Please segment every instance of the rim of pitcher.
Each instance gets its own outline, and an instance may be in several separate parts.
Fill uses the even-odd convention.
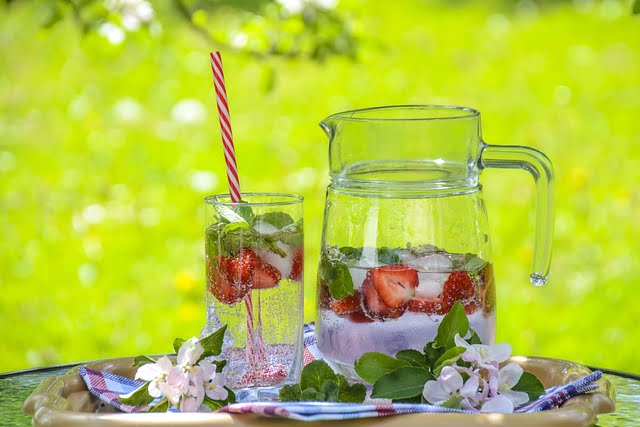
[[[409,121],[444,120],[479,117],[480,113],[478,110],[468,107],[449,105],[427,104],[411,104],[409,105],[391,105],[349,110],[332,114],[325,119],[338,119],[350,121]],[[425,110],[425,116],[413,117],[394,117],[356,116],[363,113],[369,113],[379,111],[388,111],[390,110]],[[427,111],[454,111],[459,113],[448,116],[429,116]]]

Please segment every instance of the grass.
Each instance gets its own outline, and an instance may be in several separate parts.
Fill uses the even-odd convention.
[[[390,8],[385,2],[343,1],[338,7],[353,19],[360,49],[357,61],[336,57],[321,64],[273,59],[258,61],[236,54],[224,56],[242,186],[249,191],[295,191],[306,197],[305,318],[313,320],[313,302],[325,188],[328,183],[327,144],[317,124],[325,116],[341,110],[387,104],[442,103],[475,107],[483,113],[483,133],[487,143],[530,145],[548,154],[556,166],[557,217],[551,280],[547,287],[534,288],[527,283],[533,242],[534,184],[525,172],[489,170],[482,174],[493,244],[498,298],[498,340],[511,343],[516,354],[558,357],[620,370],[640,372],[637,323],[640,262],[637,248],[640,231],[640,162],[636,154],[640,131],[639,19],[629,14],[627,3],[578,2],[540,8],[480,2],[456,2],[457,8],[433,1],[403,1]],[[38,28],[39,10],[28,3],[17,3],[11,12],[0,8],[0,320],[4,350],[0,360],[0,371],[71,361],[170,351],[173,337],[197,335],[204,320],[203,233],[203,196],[225,190],[224,167],[206,45],[197,35],[167,18],[165,33],[154,38],[137,34],[116,47],[94,34],[82,37],[71,21],[47,30]],[[180,111],[191,113],[192,121],[183,120]]]

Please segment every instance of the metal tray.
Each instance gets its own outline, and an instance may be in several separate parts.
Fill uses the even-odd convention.
[[[412,414],[342,421],[307,422],[281,419],[273,419],[247,415],[234,415],[218,413],[145,413],[129,414],[118,412],[113,408],[104,404],[90,394],[75,367],[65,375],[47,378],[24,402],[23,413],[33,414],[33,425],[53,427],[96,426],[221,426],[225,425],[266,427],[283,424],[292,427],[325,425],[330,423],[344,427],[376,426],[387,427],[487,425],[497,426],[588,426],[594,422],[597,414],[613,412],[615,407],[615,393],[609,381],[603,378],[599,383],[599,389],[592,393],[572,398],[560,408],[536,413],[518,414]],[[514,356],[509,361],[518,363],[526,370],[538,376],[546,388],[567,383],[582,377],[591,372],[588,368],[568,361],[546,358]],[[107,371],[133,378],[136,368],[131,367],[133,358],[119,358],[94,362],[87,365],[91,369]]]

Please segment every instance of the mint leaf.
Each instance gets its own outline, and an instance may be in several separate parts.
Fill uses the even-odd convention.
[[[147,356],[142,355],[134,358],[132,366],[136,367],[144,365],[150,363],[156,363],[156,361],[151,358]]]
[[[181,338],[176,338],[173,343],[173,348],[175,353],[178,353],[179,350],[183,344],[184,344],[185,340]]]
[[[409,367],[410,363],[404,360],[400,360],[382,353],[374,352],[368,352],[355,362],[354,367],[355,370],[361,378],[371,383],[375,383],[381,377],[392,372],[404,367]]]
[[[366,388],[364,384],[360,383],[355,383],[352,385],[345,385],[339,380],[339,401],[347,403],[362,403],[366,396]]]
[[[246,221],[249,225],[253,224],[255,219],[255,215],[250,207],[247,202],[243,201],[239,201],[240,205],[234,206],[233,210]]]
[[[353,262],[357,261],[361,258],[363,250],[362,248],[355,248],[347,246],[343,247],[340,247],[339,250],[340,252],[346,260],[353,261]]]
[[[222,229],[223,232],[228,233],[237,230],[249,230],[250,228],[249,224],[245,222],[232,222],[234,223],[229,223],[225,225]]]
[[[213,205],[216,212],[220,218],[221,222],[226,223],[243,223],[250,224],[244,216],[248,216],[251,220],[252,211],[250,215],[246,210],[241,209],[245,207],[238,207],[233,210],[221,204],[214,203]],[[251,210],[251,208],[247,206],[248,209]]]
[[[313,388],[316,390],[321,390],[324,382],[328,379],[336,381],[337,379],[335,374],[328,364],[321,360],[315,360],[306,365],[303,369],[301,374],[300,387],[304,394],[309,388]]]
[[[221,352],[224,339],[225,332],[227,328],[226,324],[216,331],[199,340],[204,349],[204,353],[200,357],[198,361],[200,361],[207,357],[214,356],[218,356]]]
[[[400,258],[398,254],[394,250],[387,247],[382,247],[377,250],[377,256],[379,264],[387,265],[391,265],[400,264]]]
[[[446,351],[443,355],[439,357],[435,364],[435,368],[433,371],[434,375],[437,377],[445,366],[449,366],[453,364],[459,360],[461,356],[466,350],[466,348],[456,346]]]
[[[279,392],[279,399],[281,402],[296,401],[301,401],[301,390],[299,384],[293,384],[291,385],[286,385],[281,388]]]
[[[544,386],[536,376],[530,373],[525,371],[516,385],[512,387],[512,390],[517,391],[525,392],[529,395],[529,400],[532,401],[538,399],[541,395],[545,393]]]
[[[455,396],[451,396],[448,400],[440,404],[439,406],[456,409],[461,409],[461,402],[460,398]]]
[[[426,370],[413,367],[403,367],[382,376],[375,382],[371,395],[372,398],[378,398],[399,399],[410,398],[422,394],[425,383],[429,380],[434,380],[433,375]]]
[[[255,222],[265,222],[270,224],[280,230],[294,223],[294,221],[291,216],[286,213],[282,212],[266,212],[268,213],[261,214],[255,217]]]
[[[353,281],[347,266],[343,263],[338,261],[332,262],[325,258],[321,262],[318,274],[321,280],[327,285],[330,295],[337,300],[341,300],[350,296],[354,295],[354,288]]]
[[[227,386],[223,387],[227,390],[228,394],[227,400],[226,398],[227,403],[235,403],[236,401],[236,396],[234,392],[229,388]]]
[[[162,398],[157,404],[149,408],[147,412],[153,413],[154,412],[162,413],[167,411],[169,408],[169,403],[167,399],[168,398]]]
[[[145,382],[144,384],[134,391],[128,394],[119,396],[120,402],[124,404],[130,405],[137,408],[138,407],[145,406],[149,404],[154,400],[153,396],[149,395],[148,389],[150,382]]]
[[[324,395],[323,393],[318,391],[314,388],[313,387],[309,387],[301,392],[300,400],[303,401],[324,401]]]
[[[402,350],[397,353],[395,357],[400,360],[403,360],[407,362],[412,366],[420,368],[427,369],[428,367],[424,354],[416,350],[410,349]]]
[[[278,234],[278,239],[283,243],[295,248],[304,246],[303,229],[303,218],[290,225],[282,229],[280,234]]]
[[[443,347],[447,349],[451,348],[455,346],[454,338],[457,333],[462,337],[463,337],[467,334],[469,327],[468,319],[465,314],[464,309],[460,301],[456,301],[449,313],[445,315],[438,328],[438,332],[434,341],[436,347]]]
[[[474,271],[478,270],[484,266],[487,262],[475,255],[470,254],[471,256],[463,266],[461,269],[467,271]]]
[[[339,386],[337,382],[331,379],[326,379],[323,384],[321,390],[325,397],[325,401],[330,402],[339,402]]]
[[[425,345],[424,349],[425,357],[426,362],[428,366],[432,371],[435,370],[437,360],[443,355],[445,351],[445,347],[436,348],[433,340]]]
[[[408,398],[396,399],[392,399],[392,403],[422,403],[423,398],[421,394]]]

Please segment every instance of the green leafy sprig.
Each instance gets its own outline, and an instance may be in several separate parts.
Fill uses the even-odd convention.
[[[281,401],[308,401],[331,402],[341,402],[360,403],[364,401],[366,394],[366,388],[363,384],[359,383],[350,384],[343,375],[336,374],[326,362],[320,360],[316,360],[306,365],[302,370],[300,384],[286,385],[280,390],[279,397]]]

